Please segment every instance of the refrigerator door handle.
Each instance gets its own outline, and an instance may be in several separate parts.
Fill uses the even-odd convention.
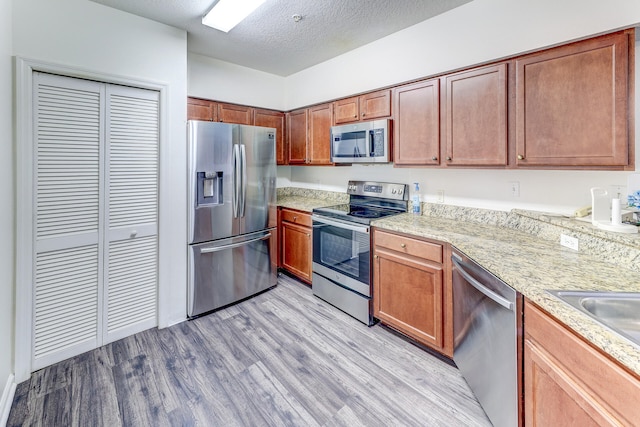
[[[242,179],[241,184],[241,190],[240,209],[239,216],[244,218],[245,214],[246,201],[247,185],[247,178],[246,155],[246,151],[245,144],[240,144],[241,162],[241,175]]]
[[[241,166],[240,149],[238,144],[233,144],[233,173],[234,177],[233,182],[233,198],[232,202],[233,206],[233,214],[234,218],[239,217],[239,208],[240,196],[239,192],[241,183]]]
[[[202,254],[211,253],[246,245],[250,243],[257,242],[255,241],[265,240],[271,237],[271,233],[267,233],[266,235],[256,238],[236,243],[221,246],[202,249],[200,252]]]

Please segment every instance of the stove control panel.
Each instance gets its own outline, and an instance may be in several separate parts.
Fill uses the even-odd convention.
[[[409,193],[407,184],[387,183],[382,182],[360,181],[349,181],[347,188],[347,193],[351,195],[368,196],[398,200],[408,200]]]

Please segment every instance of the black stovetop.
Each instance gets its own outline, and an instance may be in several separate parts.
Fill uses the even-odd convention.
[[[392,208],[381,206],[374,206],[349,203],[351,204],[342,204],[331,206],[313,209],[313,213],[325,216],[363,224],[368,224],[373,220],[405,212],[406,210]]]

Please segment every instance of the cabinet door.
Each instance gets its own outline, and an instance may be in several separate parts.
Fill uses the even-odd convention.
[[[437,349],[442,349],[443,345],[443,272],[441,266],[418,258],[401,255],[376,248],[374,260],[374,316],[421,342]]]
[[[259,109],[255,109],[254,114],[254,124],[257,126],[271,127],[276,129],[276,161],[278,165],[283,165],[287,164],[284,132],[285,128],[285,114],[279,111]]]
[[[281,229],[282,245],[282,266],[287,270],[305,282],[311,283],[312,273],[312,245],[311,228],[302,226],[285,221],[283,221]]]
[[[395,113],[394,128],[394,161],[396,165],[439,165],[440,141],[440,95],[439,78],[427,81],[421,82],[399,87],[394,90],[394,109]]]
[[[526,299],[525,309],[524,383],[525,387],[525,422],[527,426],[602,426],[635,425],[640,418],[640,408],[637,403],[640,396],[640,380],[616,364],[603,354],[586,343]]]
[[[316,165],[330,165],[331,129],[333,114],[333,104],[329,103],[309,108],[309,130],[308,139],[309,163]]]
[[[375,92],[362,95],[359,98],[360,120],[371,120],[384,117],[389,117],[391,114],[391,90],[384,90]]]
[[[507,164],[507,64],[503,63],[471,70],[446,76],[444,80],[445,102],[444,114],[445,124],[445,165],[460,166],[503,166]]]
[[[217,121],[217,104],[212,101],[195,98],[188,98],[187,103],[187,119],[190,120]]]
[[[517,166],[627,166],[635,161],[629,156],[629,49],[629,36],[626,31],[552,49],[516,59],[516,114]]]
[[[355,122],[359,120],[360,110],[359,97],[352,97],[339,100],[334,102],[335,124],[339,124],[346,123]]]
[[[236,124],[253,125],[253,108],[239,105],[219,103],[218,106],[218,121],[228,123]]]
[[[307,139],[308,113],[307,109],[303,109],[287,113],[287,134],[288,160],[289,164],[303,164],[307,162]]]

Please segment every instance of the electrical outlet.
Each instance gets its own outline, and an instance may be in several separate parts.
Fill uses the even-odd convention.
[[[444,190],[438,190],[437,193],[437,203],[444,203]]]
[[[560,240],[560,244],[565,247],[578,251],[579,246],[578,239],[578,238],[573,237],[563,234],[561,234]]]
[[[520,195],[520,186],[518,181],[511,181],[510,183],[509,181],[510,189],[510,193],[512,197],[519,197]]]

